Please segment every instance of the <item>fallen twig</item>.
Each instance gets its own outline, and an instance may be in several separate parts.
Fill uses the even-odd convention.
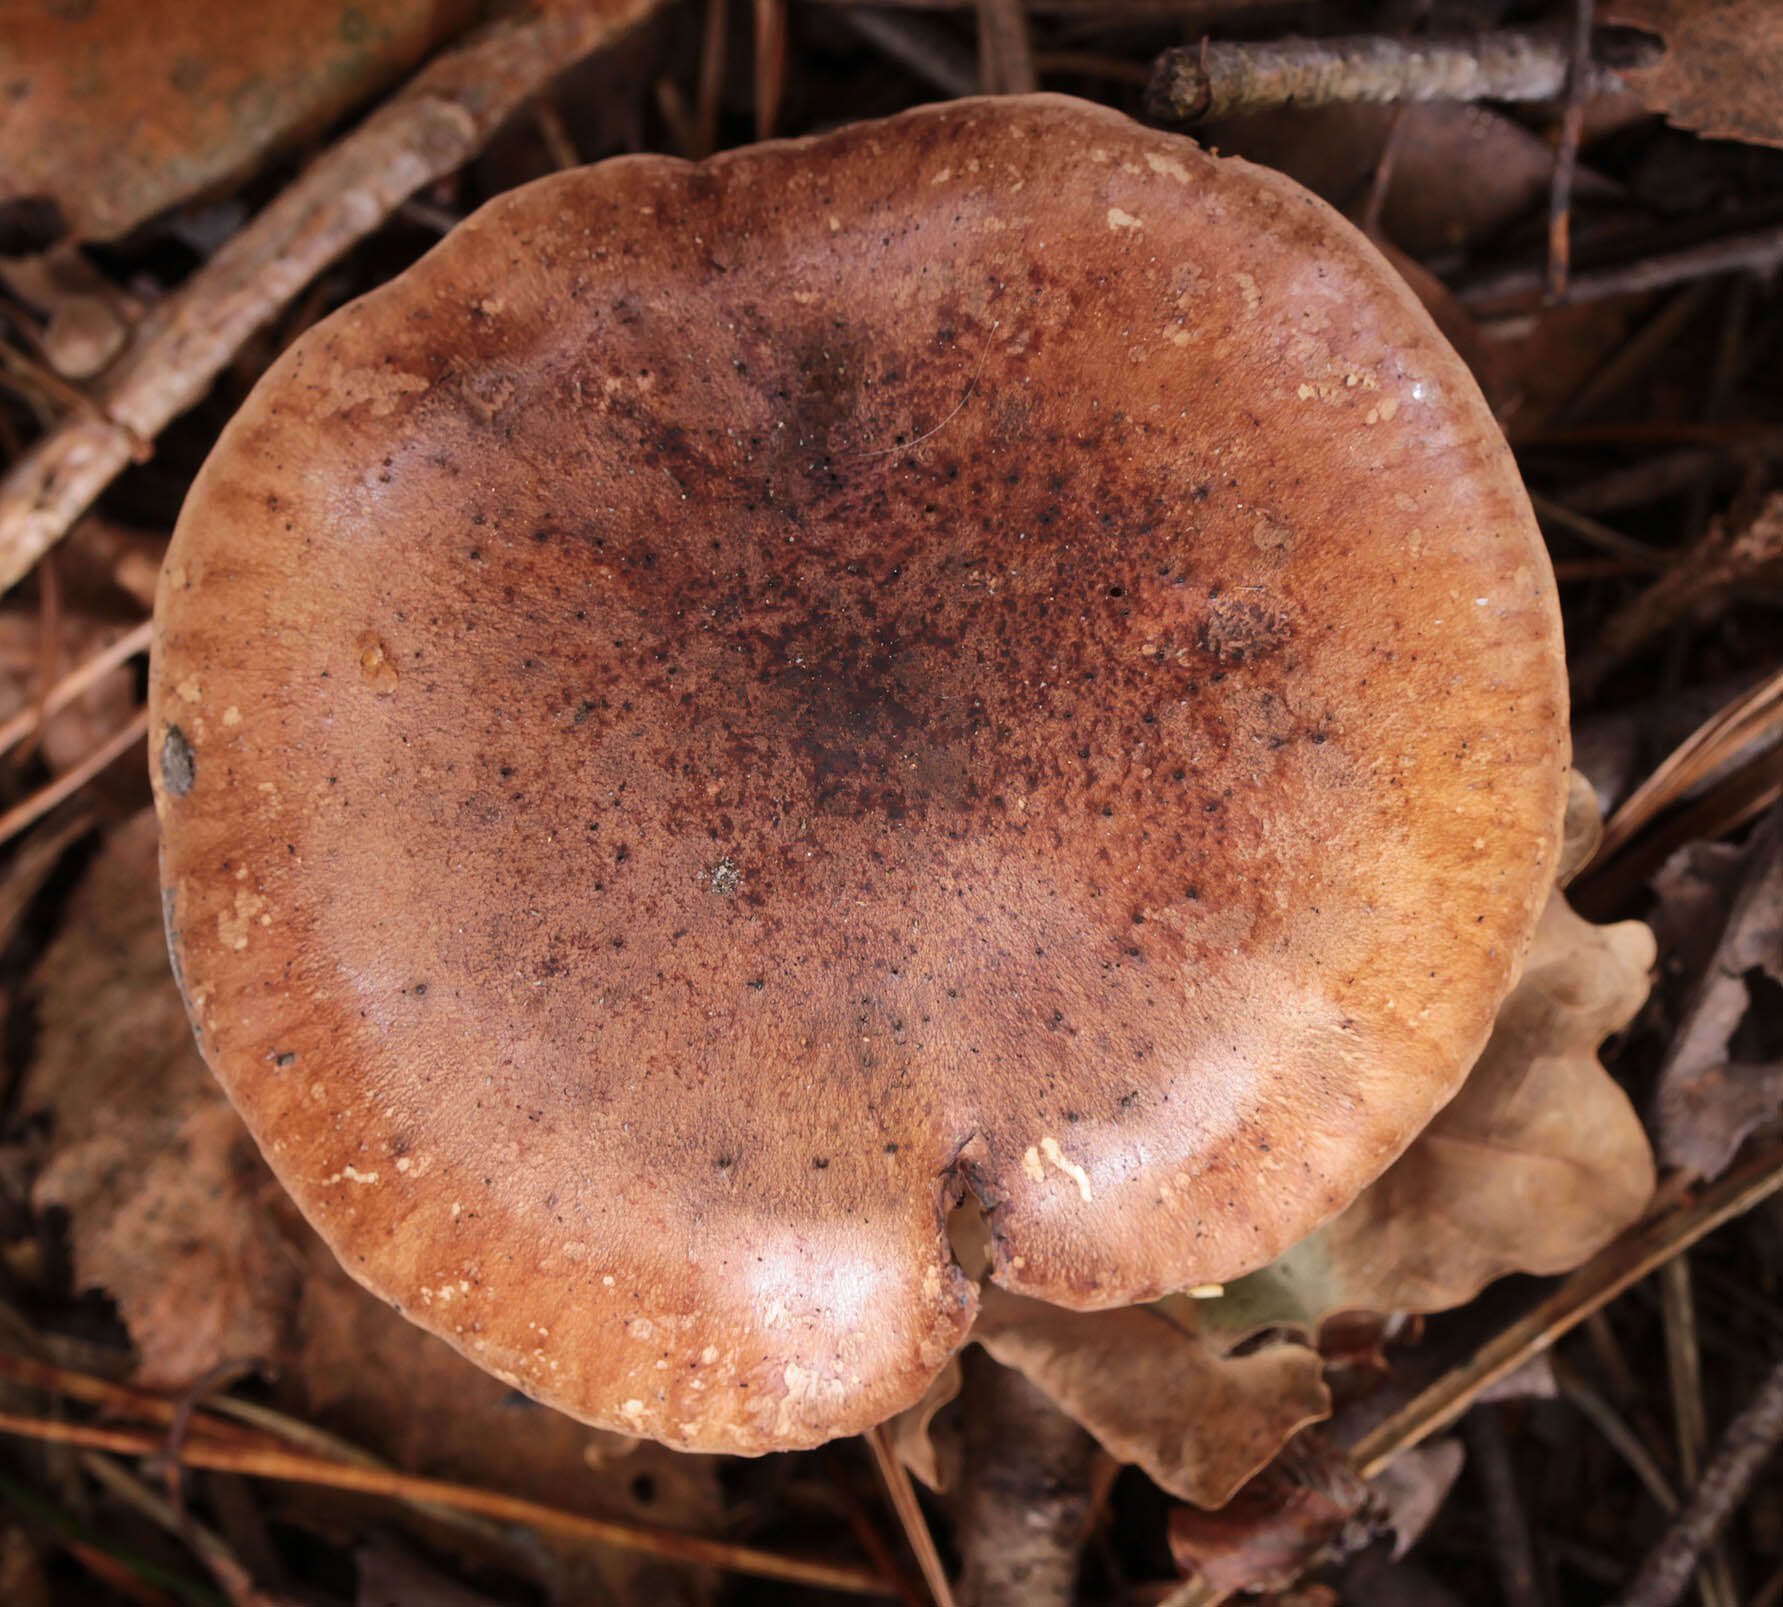
[[[1783,1146],[1764,1152],[1688,1198],[1676,1199],[1676,1188],[1660,1190],[1674,1199],[1596,1254],[1535,1307],[1357,1441],[1349,1450],[1350,1463],[1363,1478],[1374,1478],[1402,1453],[1457,1421],[1487,1389],[1551,1347],[1606,1304],[1714,1230],[1749,1211],[1783,1187]],[[1191,1579],[1167,1598],[1161,1607],[1216,1607],[1228,1594]]]
[[[33,732],[42,722],[60,711],[110,671],[149,647],[152,634],[152,622],[144,621],[52,684],[39,704],[33,704],[0,725],[0,753],[6,752]]]
[[[1714,1540],[1758,1472],[1783,1438],[1783,1362],[1777,1363],[1752,1401],[1727,1429],[1691,1498],[1660,1545],[1652,1552],[1617,1607],[1670,1607],[1685,1590],[1703,1552]]]
[[[1029,93],[1039,88],[1025,11],[1021,0],[976,0],[979,86],[987,94]]]
[[[947,1574],[919,1503],[909,1474],[893,1450],[888,1426],[881,1424],[871,1429],[864,1435],[877,1471],[918,1563],[923,1579],[936,1607],[954,1607],[954,1598]]]
[[[1483,1403],[1468,1415],[1465,1426],[1467,1449],[1485,1496],[1502,1591],[1507,1607],[1544,1607],[1527,1513],[1517,1485],[1508,1438],[1497,1404]]]
[[[1768,277],[1783,264],[1783,224],[1741,232],[1678,250],[1658,253],[1621,265],[1572,274],[1568,281],[1566,299],[1571,304],[1649,292],[1723,273],[1745,270]],[[1546,267],[1512,269],[1482,277],[1455,289],[1459,301],[1478,316],[1489,316],[1543,295],[1547,287]]]
[[[1774,493],[1750,518],[1713,521],[1703,538],[1678,554],[1667,570],[1599,626],[1591,649],[1580,656],[1572,671],[1576,697],[1590,697],[1609,673],[1647,643],[1700,608],[1770,575],[1783,574],[1783,495]]]
[[[1629,841],[1743,749],[1783,726],[1783,671],[1778,671],[1740,694],[1727,706],[1716,711],[1660,761],[1651,775],[1624,798],[1603,828],[1603,837],[1581,879],[1589,878],[1611,862]]]
[[[438,1505],[593,1543],[723,1570],[860,1595],[887,1596],[894,1592],[877,1574],[852,1566],[805,1560],[694,1535],[593,1518],[522,1498],[443,1480],[342,1463],[266,1448],[194,1439],[181,1448],[184,1465]],[[0,1433],[140,1457],[159,1455],[164,1445],[158,1436],[144,1432],[0,1413]]]
[[[0,483],[0,592],[16,584],[65,533],[104,488],[169,422],[201,399],[244,343],[322,269],[376,228],[418,189],[464,165],[511,112],[561,71],[652,11],[661,0],[587,0],[496,24],[438,58],[404,89],[316,160],[136,330],[131,347],[92,391],[98,413],[71,417],[35,444]]]
[[[1573,0],[1573,24],[1570,32],[1565,104],[1559,143],[1556,153],[1550,196],[1547,292],[1550,299],[1557,301],[1565,298],[1570,270],[1571,202],[1586,107],[1592,88],[1592,0]]]
[[[147,731],[148,712],[146,707],[137,712],[127,724],[70,770],[0,816],[0,846],[5,844],[67,798],[71,797],[112,763],[141,741]]]
[[[1294,105],[1301,108],[1338,103],[1410,101],[1553,100],[1565,90],[1572,57],[1569,39],[1557,33],[1507,31],[1462,38],[1412,40],[1372,36],[1234,43],[1212,42],[1169,49],[1156,59],[1146,101],[1148,114],[1160,122],[1197,122]],[[1621,83],[1611,66],[1595,66],[1582,79],[1586,90],[1616,89]]]

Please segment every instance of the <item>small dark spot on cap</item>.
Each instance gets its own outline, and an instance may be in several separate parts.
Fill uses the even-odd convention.
[[[194,753],[188,740],[177,725],[169,725],[165,732],[161,754],[161,772],[164,789],[173,797],[182,798],[190,792],[196,780],[196,763]]]

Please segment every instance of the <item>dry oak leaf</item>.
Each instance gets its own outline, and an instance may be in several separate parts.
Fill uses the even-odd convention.
[[[193,1044],[183,1005],[169,975],[157,888],[155,821],[147,810],[113,834],[71,899],[62,930],[38,968],[39,1038],[23,1095],[25,1108],[54,1112],[53,1155],[33,1190],[36,1207],[68,1210],[77,1282],[111,1293],[139,1351],[141,1382],[178,1389],[220,1360],[275,1355],[298,1294],[299,1267],[266,1201],[278,1192],[234,1112],[223,1100]]]
[[[1783,1102],[1783,1060],[1774,1059],[1774,1045],[1755,1031],[1754,989],[1783,983],[1783,804],[1778,804],[1741,853],[1736,866],[1705,851],[1673,857],[1657,885],[1665,890],[1671,912],[1683,908],[1692,869],[1729,872],[1725,885],[1696,890],[1691,901],[1699,918],[1722,923],[1661,1067],[1654,1105],[1655,1124],[1664,1161],[1704,1177],[1719,1176],[1754,1127],[1776,1115]],[[1715,892],[1724,894],[1721,908],[1711,901]]]
[[[1317,1435],[1303,1435],[1219,1512],[1173,1509],[1168,1524],[1168,1541],[1178,1568],[1218,1592],[1287,1592],[1310,1568],[1366,1545],[1380,1515],[1377,1494],[1356,1474],[1341,1451]]]
[[[274,7],[229,9],[227,27],[214,0],[0,0],[0,202],[52,206],[60,224],[79,239],[112,239],[158,211],[236,178],[271,150],[319,130],[355,103],[394,80],[476,16],[475,0],[283,0]]]
[[[1299,1429],[1330,1414],[1318,1353],[1297,1344],[1278,1344],[1241,1357],[1224,1357],[1154,1308],[1141,1306],[1081,1314],[1011,1294],[987,1284],[971,1338],[1002,1364],[1016,1369],[1094,1436],[1115,1459],[1140,1466],[1163,1489],[1202,1508],[1219,1507],[1266,1464]]]
[[[1630,1021],[1646,999],[1656,945],[1640,921],[1597,927],[1576,915],[1557,891],[1543,913],[1522,979],[1501,1006],[1492,1036],[1461,1091],[1392,1167],[1340,1215],[1263,1270],[1231,1284],[1220,1298],[1192,1301],[1176,1295],[1163,1303],[1182,1323],[1229,1344],[1271,1326],[1313,1332],[1337,1311],[1433,1312],[1466,1303],[1487,1283],[1509,1272],[1555,1275],[1576,1266],[1640,1216],[1656,1181],[1652,1153],[1636,1111],[1596,1058],[1599,1043]]]
[[[1600,21],[1653,32],[1664,40],[1665,52],[1653,66],[1622,71],[1623,80],[1651,110],[1664,112],[1671,123],[1706,136],[1783,146],[1783,11],[1774,0],[1611,0],[1600,11]]]

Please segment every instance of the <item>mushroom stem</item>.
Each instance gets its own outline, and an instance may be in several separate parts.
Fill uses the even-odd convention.
[[[956,1597],[961,1607],[1066,1607],[1072,1602],[1089,1512],[1095,1440],[1024,1376],[975,1349],[963,1357],[966,1464],[969,1474],[961,1493],[959,1542],[965,1564]]]

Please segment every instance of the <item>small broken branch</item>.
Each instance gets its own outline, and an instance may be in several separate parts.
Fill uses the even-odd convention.
[[[1746,271],[1762,277],[1772,276],[1783,263],[1783,226],[1769,226],[1726,236],[1683,249],[1659,253],[1624,264],[1571,274],[1565,299],[1571,304],[1650,292],[1729,272]],[[1474,316],[1484,318],[1508,312],[1545,292],[1546,267],[1509,269],[1455,288],[1457,297]]]
[[[5,844],[86,785],[143,739],[148,729],[148,712],[146,707],[138,710],[129,722],[74,767],[0,816],[0,845]]]
[[[1783,1146],[1766,1151],[1682,1200],[1663,1187],[1653,1214],[1592,1257],[1532,1309],[1350,1446],[1349,1461],[1361,1478],[1373,1479],[1403,1453],[1459,1419],[1489,1387],[1547,1350],[1608,1303],[1711,1232],[1747,1212],[1783,1188]],[[1230,1593],[1192,1578],[1167,1597],[1160,1607],[1217,1607]],[[1658,1607],[1658,1603],[1626,1601],[1620,1607]],[[1720,1453],[1705,1477],[1705,1488],[1720,1461]]]
[[[1434,101],[1528,101],[1557,99],[1566,89],[1573,56],[1570,42],[1559,34],[1506,31],[1465,38],[1411,40],[1371,36],[1236,43],[1210,42],[1166,50],[1156,61],[1147,95],[1147,113],[1159,122],[1189,123],[1290,106],[1301,108],[1353,102]],[[1621,87],[1617,71],[1601,62],[1584,75],[1585,90],[1613,90]]]
[[[475,1513],[570,1539],[747,1575],[855,1595],[887,1596],[895,1593],[879,1575],[853,1565],[810,1560],[680,1532],[596,1518],[523,1498],[453,1482],[318,1458],[260,1446],[222,1443],[208,1439],[190,1441],[179,1452],[182,1465],[244,1474],[248,1476],[361,1493],[412,1503],[426,1502],[458,1511]],[[0,1413],[0,1434],[83,1447],[138,1458],[160,1455],[164,1448],[158,1436],[135,1430]]]
[[[1685,1590],[1704,1550],[1711,1544],[1783,1437],[1783,1365],[1780,1361],[1767,1376],[1753,1400],[1729,1426],[1692,1497],[1663,1541],[1650,1555],[1617,1607],[1671,1607]]]
[[[588,0],[493,25],[433,62],[399,93],[323,154],[138,328],[131,347],[91,393],[98,412],[71,416],[33,446],[0,483],[0,593],[20,581],[149,440],[200,399],[246,341],[321,271],[376,228],[416,191],[465,164],[514,110],[569,66],[648,14],[661,0]]]
[[[1593,0],[1574,0],[1574,17],[1571,32],[1565,106],[1550,193],[1549,239],[1547,294],[1552,301],[1561,301],[1566,292],[1571,256],[1571,205],[1586,108],[1592,85],[1592,32]]]
[[[1592,697],[1611,673],[1653,639],[1707,605],[1783,573],[1783,494],[1773,494],[1747,522],[1714,521],[1703,539],[1678,556],[1665,572],[1610,616],[1598,629],[1591,649],[1581,655],[1573,671],[1575,697]]]

